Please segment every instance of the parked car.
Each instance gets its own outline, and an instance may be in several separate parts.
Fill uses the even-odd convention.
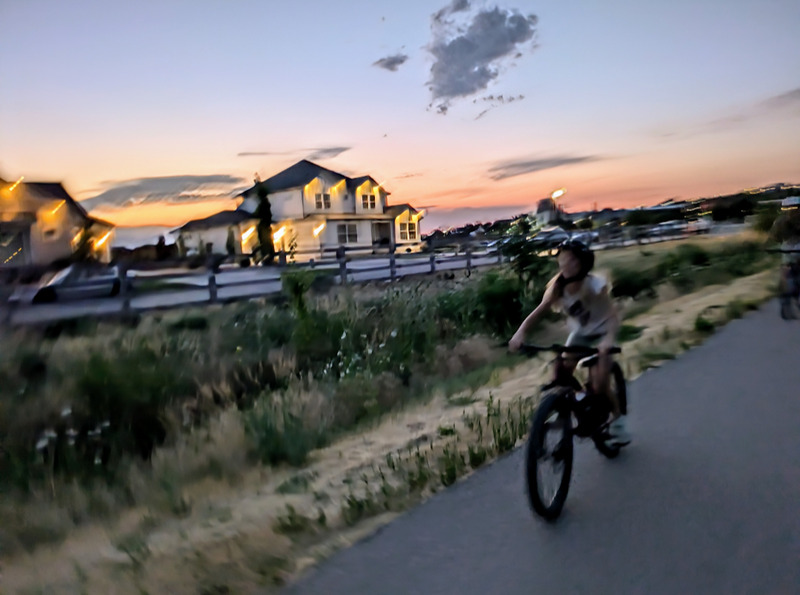
[[[684,221],[667,221],[656,225],[653,229],[652,235],[657,236],[675,236],[684,234],[687,230],[687,223]]]
[[[710,233],[713,226],[712,221],[707,218],[698,218],[694,219],[688,219],[687,230],[688,232],[694,234],[705,234]]]
[[[572,234],[571,239],[580,241],[587,246],[591,246],[595,242],[599,240],[599,232],[587,230],[578,232]]]
[[[534,235],[531,239],[534,243],[546,248],[555,247],[562,242],[570,238],[570,234],[565,230],[559,227],[547,227],[549,228],[544,228]]]
[[[14,292],[8,300],[21,303],[28,302],[35,304],[48,303],[59,301],[77,300],[115,296],[119,293],[121,285],[118,267],[114,266],[73,264],[55,273],[44,278],[35,286],[23,287]]]

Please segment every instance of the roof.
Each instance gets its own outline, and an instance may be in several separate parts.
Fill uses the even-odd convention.
[[[407,209],[413,213],[418,213],[417,209],[408,204],[399,204],[387,207],[386,206],[385,213],[392,216],[393,218],[406,211]]]
[[[74,198],[70,196],[61,183],[41,182],[22,182],[20,185],[24,188],[26,192],[34,198],[44,200],[64,200],[74,210],[82,216],[88,219],[89,216],[87,212]]]
[[[359,186],[368,180],[377,185],[377,183],[370,175],[350,178],[342,174],[326,168],[307,160],[302,160],[262,182],[270,193],[304,186],[316,178],[322,173],[326,173],[340,180],[346,180],[348,191],[353,191]],[[237,196],[248,197],[255,193],[256,186],[255,184]],[[384,193],[388,194],[384,188]]]
[[[232,225],[236,225],[242,222],[255,219],[252,215],[243,211],[235,210],[223,211],[202,219],[198,219],[190,221],[180,227],[170,231],[172,233],[183,231],[184,232],[200,230],[204,230],[212,228]]]

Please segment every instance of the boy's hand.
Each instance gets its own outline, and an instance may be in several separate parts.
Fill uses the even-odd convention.
[[[514,335],[508,343],[509,351],[514,352],[518,351],[521,347],[523,343],[524,337],[521,336],[519,332],[514,334]]]

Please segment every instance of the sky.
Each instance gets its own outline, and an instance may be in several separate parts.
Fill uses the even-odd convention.
[[[236,206],[234,194],[251,185],[255,173],[266,179],[303,158],[350,176],[370,175],[388,188],[391,204],[408,203],[429,211],[422,228],[489,220],[532,209],[555,189],[567,188],[561,203],[569,211],[654,204],[667,199],[711,196],[779,182],[800,182],[800,3],[796,0],[625,0],[504,0],[498,3],[469,0],[347,0],[116,0],[0,0],[0,178],[60,182],[95,215],[123,226],[176,225]]]

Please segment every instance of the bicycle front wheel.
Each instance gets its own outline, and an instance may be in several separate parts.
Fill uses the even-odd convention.
[[[554,520],[560,515],[567,497],[570,482],[573,460],[573,449],[571,419],[568,395],[570,389],[558,388],[545,393],[533,417],[531,430],[528,438],[526,468],[528,495],[531,506],[536,513],[547,520]]]

